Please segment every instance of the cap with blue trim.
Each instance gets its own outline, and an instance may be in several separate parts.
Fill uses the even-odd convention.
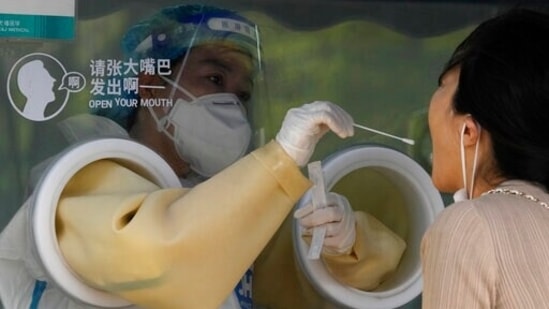
[[[232,11],[204,5],[181,5],[162,9],[160,12],[140,22],[129,29],[122,41],[123,52],[128,56],[137,58],[176,59],[185,53],[190,47],[213,41],[224,41],[233,43],[252,55],[256,61],[259,56],[259,44],[257,27],[254,23]]]

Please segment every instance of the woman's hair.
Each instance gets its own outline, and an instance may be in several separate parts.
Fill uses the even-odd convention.
[[[453,68],[460,67],[459,83],[453,100],[454,108],[458,113],[471,115],[491,136],[496,164],[502,177],[538,182],[549,189],[549,16],[535,11],[516,8],[482,23],[458,46],[444,68],[441,76]]]

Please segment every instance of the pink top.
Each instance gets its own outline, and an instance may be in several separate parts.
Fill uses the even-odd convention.
[[[457,308],[461,309],[488,308],[536,308],[549,308],[549,210],[539,203],[520,196],[501,193],[496,193],[482,196],[473,200],[452,204],[445,209],[425,234],[422,244],[421,252],[424,277],[423,308]],[[540,187],[521,181],[514,180],[503,183],[499,188],[509,188],[528,194],[545,203],[549,203],[549,195]]]

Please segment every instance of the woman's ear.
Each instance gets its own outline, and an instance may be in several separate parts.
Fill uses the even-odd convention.
[[[470,146],[474,146],[477,142],[480,137],[481,128],[479,124],[475,121],[473,117],[469,115],[467,115],[463,120],[463,124],[464,128],[462,128],[463,132],[463,142],[465,147]]]

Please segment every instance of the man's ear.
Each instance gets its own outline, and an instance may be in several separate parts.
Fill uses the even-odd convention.
[[[142,72],[138,76],[138,85],[155,86],[160,86],[166,83],[156,75],[146,74]],[[161,97],[158,92],[162,90],[154,87],[139,87],[138,93],[140,98],[148,99],[149,98]]]
[[[463,122],[464,121],[463,125],[465,126],[464,131],[464,135],[463,140],[464,146],[472,146],[476,145],[477,142],[480,137],[481,128],[479,124],[476,122],[474,118],[469,115],[465,117],[464,116]]]

